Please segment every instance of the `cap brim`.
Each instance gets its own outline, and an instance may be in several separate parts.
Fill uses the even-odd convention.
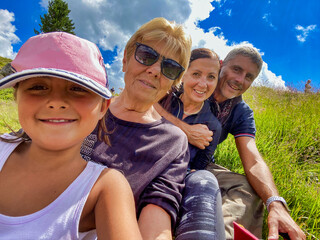
[[[24,71],[14,73],[1,79],[0,80],[0,89],[8,88],[15,86],[19,82],[30,78],[37,77],[45,77],[43,76],[61,78],[66,80],[71,81],[84,87],[106,99],[112,98],[111,92],[105,87],[101,85],[95,81],[85,76],[75,73],[59,69],[38,68],[36,69],[22,70]]]

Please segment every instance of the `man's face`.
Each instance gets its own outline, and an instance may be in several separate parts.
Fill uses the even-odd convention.
[[[213,95],[218,102],[222,102],[228,99],[231,99],[241,95],[249,88],[256,77],[258,76],[259,72],[258,66],[249,58],[241,55],[237,55],[226,63],[223,63],[219,77],[219,81],[216,90]]]

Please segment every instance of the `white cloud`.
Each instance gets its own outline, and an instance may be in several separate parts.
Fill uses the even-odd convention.
[[[272,28],[276,29],[276,28],[273,24],[270,19],[270,13],[267,13],[263,15],[262,19]]]
[[[76,34],[81,37],[85,38],[97,44],[101,50],[109,50],[113,51],[117,45],[118,55],[107,70],[112,87],[117,91],[119,87],[123,87],[122,61],[123,51],[126,43],[130,37],[141,25],[155,17],[163,17],[181,23],[186,21],[191,12],[191,7],[188,0],[177,0],[173,1],[169,0],[67,0],[70,11],[71,9],[70,18],[74,21]],[[198,7],[199,15],[201,10]],[[201,5],[202,0],[198,1]]]
[[[12,44],[14,44],[20,41],[20,40],[15,34],[16,29],[14,25],[12,25],[12,21],[13,23],[15,19],[14,17],[14,13],[9,12],[8,10],[0,9],[0,56],[13,59],[14,58],[16,54],[13,50]]]
[[[304,27],[300,25],[296,25],[295,28],[296,30],[300,32],[300,34],[296,35],[298,41],[303,43],[304,42],[305,42],[307,37],[308,37],[310,32],[314,31],[316,29],[317,25],[310,25],[306,27]]]
[[[103,50],[109,50],[113,51],[117,46],[117,55],[112,63],[106,65],[110,83],[110,87],[114,87],[117,92],[119,88],[124,86],[122,68],[122,64],[123,50],[127,41],[130,37],[141,25],[155,17],[163,17],[183,24],[191,35],[193,40],[193,48],[200,47],[205,47],[214,49],[222,60],[233,47],[247,44],[252,45],[247,42],[235,43],[228,41],[223,34],[223,30],[218,26],[213,26],[209,31],[205,32],[197,26],[198,22],[207,19],[215,9],[211,4],[213,1],[217,2],[219,8],[223,6],[226,0],[126,0],[67,0],[71,12],[69,17],[74,21],[76,34],[81,37],[85,38],[94,42]],[[265,64],[259,78],[255,81],[258,85],[261,82],[271,87],[285,84],[282,78],[272,73]],[[41,6],[46,7],[49,0],[40,0]],[[231,15],[232,11],[228,8],[223,14]]]
[[[276,76],[274,73],[269,70],[268,69],[268,64],[264,62],[260,73],[253,83],[252,86],[265,86],[270,88],[274,88],[280,90],[287,90],[287,88],[285,85],[285,81],[283,80],[281,74],[280,76]]]

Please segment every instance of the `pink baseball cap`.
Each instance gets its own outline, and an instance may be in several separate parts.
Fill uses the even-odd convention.
[[[63,32],[50,32],[32,37],[23,44],[14,60],[10,63],[15,73],[0,79],[0,89],[12,87],[17,83],[23,80],[35,77],[47,76],[60,78],[74,82],[96,93],[104,98],[109,99],[112,95],[108,89],[108,79],[102,56],[98,48],[94,43],[71,34]]]

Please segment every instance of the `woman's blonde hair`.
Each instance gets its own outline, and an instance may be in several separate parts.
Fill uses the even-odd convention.
[[[136,42],[143,43],[149,41],[160,42],[164,42],[165,46],[163,50],[164,53],[168,53],[179,56],[178,61],[180,65],[187,69],[189,62],[191,51],[192,41],[190,35],[185,32],[182,25],[171,22],[164,18],[160,17],[159,18],[155,18],[148,22],[142,25],[132,36],[127,43],[125,48],[127,60],[133,55],[136,46]],[[173,86],[177,85],[181,82],[184,72],[174,81]]]

